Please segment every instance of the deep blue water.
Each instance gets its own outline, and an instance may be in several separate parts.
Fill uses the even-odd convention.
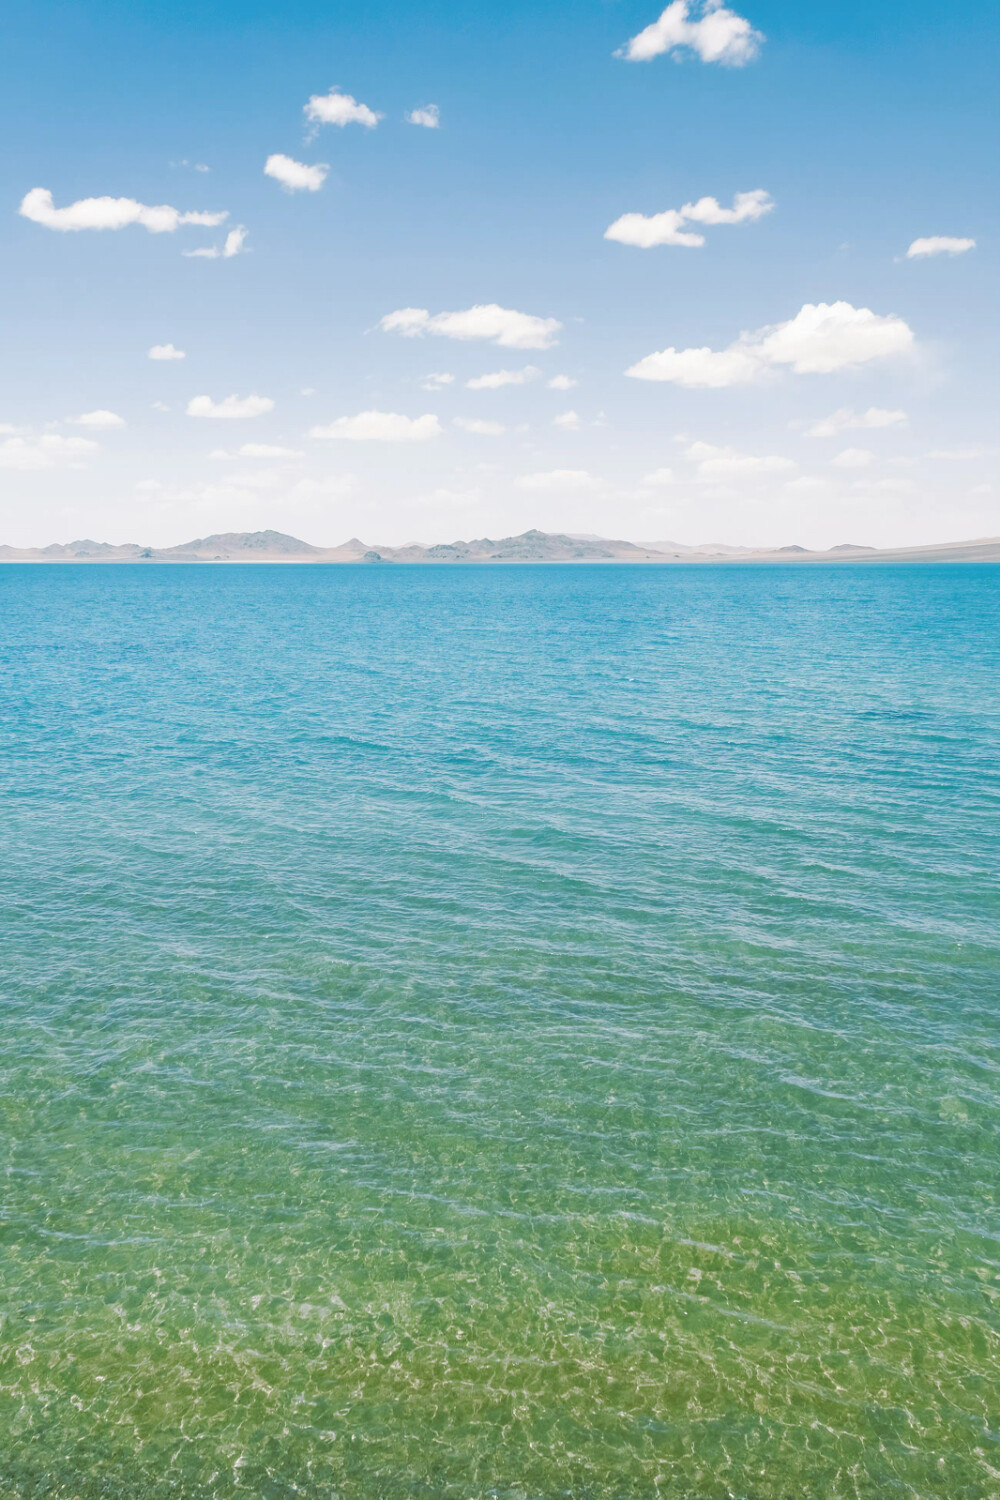
[[[0,578],[0,1496],[516,1500],[992,1500],[1000,1494],[1000,1026],[1000,566],[410,567],[1,565]]]

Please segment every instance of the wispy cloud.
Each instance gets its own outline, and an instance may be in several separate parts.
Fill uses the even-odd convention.
[[[247,419],[270,413],[274,408],[276,403],[270,398],[252,394],[242,398],[233,394],[217,402],[207,395],[196,396],[190,400],[186,409],[189,416],[212,419]]]
[[[420,384],[423,389],[429,391],[437,391],[451,385],[455,382],[455,374],[448,372],[432,372],[421,379]]]
[[[888,357],[909,354],[915,345],[914,335],[904,320],[894,315],[879,315],[866,308],[856,308],[845,301],[832,304],[805,304],[792,319],[742,336],[727,348],[716,352],[707,347],[682,349],[672,347],[645,357],[624,373],[636,379],[670,382],[689,387],[721,388],[760,379],[776,368],[786,367],[797,373],[829,373]]]
[[[219,449],[212,451],[209,456],[213,459],[233,460],[241,458],[272,460],[298,458],[302,456],[301,451],[275,445],[248,443],[242,445],[234,451]]]
[[[501,307],[496,304],[480,304],[462,311],[440,313],[432,316],[427,309],[403,308],[384,316],[379,325],[385,332],[397,332],[407,337],[420,336],[427,333],[459,340],[487,340],[502,347],[521,349],[546,349],[552,346],[562,325],[555,318],[544,318]]]
[[[703,0],[702,4],[689,5],[688,0],[673,0],[655,21],[631,39],[616,55],[630,61],[644,61],[682,49],[695,53],[704,62],[737,67],[744,66],[758,55],[764,36],[753,28],[749,21],[730,9],[720,0]]]
[[[565,374],[558,374],[545,383],[549,389],[560,391],[567,391],[577,386],[579,382],[574,378]]]
[[[832,437],[846,430],[859,429],[879,429],[906,425],[908,419],[906,411],[870,407],[866,412],[858,413],[850,408],[840,408],[808,429],[805,436],[813,437]]]
[[[503,370],[487,373],[466,381],[466,387],[471,390],[497,389],[509,386],[520,386],[533,382],[542,372],[536,367],[529,365],[519,370]]]
[[[148,352],[148,358],[155,361],[178,361],[186,358],[186,352],[177,348],[171,343],[152,346]]]
[[[326,425],[314,426],[309,431],[309,437],[327,440],[397,442],[424,442],[441,436],[442,428],[436,415],[428,413],[414,419],[397,413],[368,410],[353,416],[343,416]]]
[[[205,247],[181,252],[187,257],[192,258],[216,259],[220,258],[229,259],[241,253],[247,237],[248,232],[244,226],[237,226],[228,233],[223,246]]]
[[[47,434],[39,437],[12,436],[0,442],[0,468],[24,472],[55,467],[79,467],[82,460],[99,450],[99,444],[89,439]]]
[[[227,218],[228,212],[181,211],[168,205],[149,206],[129,198],[98,197],[79,200],[63,208],[55,208],[51,190],[39,187],[29,191],[22,200],[18,211],[21,216],[52,230],[63,232],[90,230],[118,230],[137,223],[151,233],[174,233],[181,225],[218,226]]]
[[[581,425],[581,420],[577,412],[573,410],[569,410],[556,416],[553,420],[554,425],[564,430],[570,431],[574,431],[579,429]]]
[[[835,467],[846,469],[857,469],[867,467],[873,462],[875,455],[871,450],[859,448],[846,448],[839,453],[830,461]]]
[[[505,426],[499,422],[481,419],[456,417],[453,421],[455,426],[468,433],[485,436],[498,436],[503,434],[506,430]]]
[[[699,441],[692,444],[685,450],[684,456],[696,465],[696,472],[700,480],[714,481],[750,477],[765,477],[793,470],[796,466],[793,460],[781,455],[755,455],[742,453],[730,447],[718,446]]]
[[[666,210],[650,217],[639,213],[627,213],[610,225],[603,235],[605,239],[640,248],[649,248],[666,245],[696,248],[705,245],[704,235],[685,229],[686,225],[693,222],[709,225],[732,225],[756,221],[774,209],[774,202],[765,190],[758,189],[736,194],[731,208],[723,208],[714,197],[704,197],[696,202],[688,203],[678,210]]]

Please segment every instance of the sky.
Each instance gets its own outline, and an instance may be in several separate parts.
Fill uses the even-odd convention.
[[[365,7],[312,0],[16,2],[8,8],[0,67],[0,250],[5,288],[0,386],[0,541],[24,547],[80,538],[168,545],[221,531],[273,528],[318,544],[432,542],[541,529],[697,545],[904,545],[998,534],[996,109],[992,101],[1000,25],[986,0],[951,9],[923,0],[796,5],[781,0],[512,0],[491,8],[440,0],[366,0]]]

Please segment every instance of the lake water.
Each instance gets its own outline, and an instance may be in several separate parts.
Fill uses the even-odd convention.
[[[486,1500],[987,1500],[1000,1494],[1000,567],[24,567],[0,566],[0,1496],[89,1500]]]

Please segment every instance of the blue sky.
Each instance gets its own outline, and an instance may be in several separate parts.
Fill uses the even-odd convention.
[[[318,542],[439,540],[540,527],[657,540],[811,544],[915,542],[1000,533],[1000,492],[996,487],[996,119],[989,92],[998,57],[994,7],[976,3],[958,13],[927,4],[808,6],[745,0],[709,9],[679,0],[654,33],[662,6],[640,0],[460,6],[449,0],[412,4],[33,4],[12,8],[0,68],[5,334],[0,393],[0,540],[25,545],[82,536],[167,543],[214,531],[272,526]],[[228,217],[216,225],[71,227],[142,214],[137,205]],[[433,104],[437,126],[405,118]],[[149,358],[168,344],[185,358]]]

